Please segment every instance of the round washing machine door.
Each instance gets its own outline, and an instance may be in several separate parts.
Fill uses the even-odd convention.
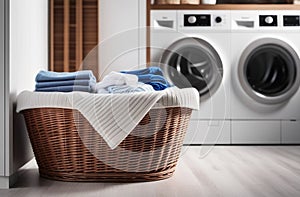
[[[257,40],[249,45],[243,52],[239,62],[238,69],[239,80],[244,90],[250,97],[259,102],[265,104],[276,104],[283,103],[290,99],[298,90],[300,83],[300,67],[299,58],[296,52],[289,44],[277,39],[267,38]]]
[[[175,42],[165,50],[160,60],[161,66],[167,79],[175,85],[180,88],[193,87],[197,89],[202,99],[208,98],[217,90],[220,85],[222,81],[223,75],[223,67],[222,62],[218,53],[209,43],[204,40],[197,38],[184,38]]]

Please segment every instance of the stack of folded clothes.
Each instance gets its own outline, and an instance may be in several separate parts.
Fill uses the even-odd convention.
[[[102,81],[96,84],[96,89],[97,93],[104,94],[113,94],[126,93],[143,92],[148,91],[146,92],[153,91],[154,91],[153,87],[150,85],[144,83],[138,82],[138,78],[136,75],[126,74],[121,73],[112,71],[112,72],[105,76]]]
[[[94,92],[94,88],[96,83],[96,79],[91,70],[83,70],[83,71],[71,72],[62,72],[62,73],[47,71],[41,71],[37,74],[36,79],[36,90],[34,91],[47,92],[71,92],[75,91],[90,92]]]
[[[139,92],[147,92],[163,90],[171,86],[163,76],[162,70],[158,67],[149,67],[149,68],[138,70],[128,71],[114,72],[114,71],[105,76],[102,81],[96,84],[96,92],[102,94],[130,93]]]
[[[148,84],[152,86],[156,91],[161,90],[163,90],[171,86],[168,81],[164,78],[162,70],[158,67],[150,67],[148,68],[139,70],[127,71],[121,71],[121,73],[135,75],[138,77],[138,81],[142,83]]]

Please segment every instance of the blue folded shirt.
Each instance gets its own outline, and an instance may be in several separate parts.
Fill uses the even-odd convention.
[[[170,87],[170,85],[167,80],[163,77],[163,73],[161,69],[158,67],[150,67],[148,68],[139,70],[127,71],[121,71],[121,73],[129,74],[133,74],[138,76],[138,81],[153,86],[154,90],[163,90],[169,87]]]
[[[64,72],[58,73],[60,72],[45,71],[41,71],[37,74],[36,78],[36,82],[44,82],[57,81],[76,80],[92,80],[96,81],[96,79],[91,70],[82,70],[84,71],[70,72]]]
[[[92,80],[88,80],[86,79],[84,80],[75,80],[59,81],[55,81],[37,82],[36,85],[36,89],[41,88],[55,87],[64,86],[88,86],[90,87],[95,86],[96,82],[97,81]]]
[[[147,75],[138,75],[138,81],[143,83],[151,85],[154,89],[155,90],[163,90],[169,87],[170,87],[170,85],[167,81],[163,76],[150,74],[145,74]]]
[[[148,82],[150,83],[146,83],[152,86],[154,90],[158,91],[163,90],[171,86],[168,86],[162,83],[158,82]]]
[[[163,76],[163,72],[162,72],[161,68],[157,67],[149,67],[147,68],[138,70],[128,71],[121,71],[121,73],[130,74],[139,75],[143,75],[150,74]]]
[[[91,87],[87,86],[60,86],[58,87],[52,87],[42,88],[38,88],[34,91],[41,92],[71,92],[75,91],[88,92],[93,92],[93,89]]]

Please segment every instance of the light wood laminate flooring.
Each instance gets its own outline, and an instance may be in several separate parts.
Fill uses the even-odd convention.
[[[216,146],[212,147],[206,146],[201,147],[184,147],[174,176],[166,180],[154,182],[140,183],[79,183],[54,181],[40,178],[38,172],[37,167],[34,160],[25,166],[20,172],[21,176],[16,184],[12,189],[6,190],[0,190],[0,197],[10,196],[15,197],[55,196],[72,197],[92,196],[109,197],[154,197],[158,196],[165,197],[201,197],[218,196],[233,197],[231,196],[244,197],[250,196],[257,197],[263,196],[270,197],[284,196],[291,197],[300,197],[300,146]]]

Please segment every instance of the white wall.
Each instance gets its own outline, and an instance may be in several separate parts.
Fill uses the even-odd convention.
[[[146,63],[147,63],[146,59],[147,45],[147,0],[140,0],[139,3],[139,42],[139,67],[142,68],[147,66]]]
[[[6,138],[8,142],[6,146],[7,153],[6,156],[6,176],[12,175],[16,170],[28,161],[32,157],[31,148],[28,139],[23,119],[21,115],[15,113],[15,103],[17,95],[24,90],[34,90],[35,81],[35,76],[40,69],[47,69],[48,67],[48,16],[48,0],[10,0],[10,42],[9,59],[10,63],[9,70],[9,95],[10,99],[9,108],[9,132]]]
[[[99,51],[99,70],[101,78],[112,70],[116,71],[126,69],[136,69],[145,64],[146,59],[145,52],[140,50],[141,42],[146,40],[146,30],[139,27],[146,25],[146,0],[99,0],[99,36],[100,40]]]

